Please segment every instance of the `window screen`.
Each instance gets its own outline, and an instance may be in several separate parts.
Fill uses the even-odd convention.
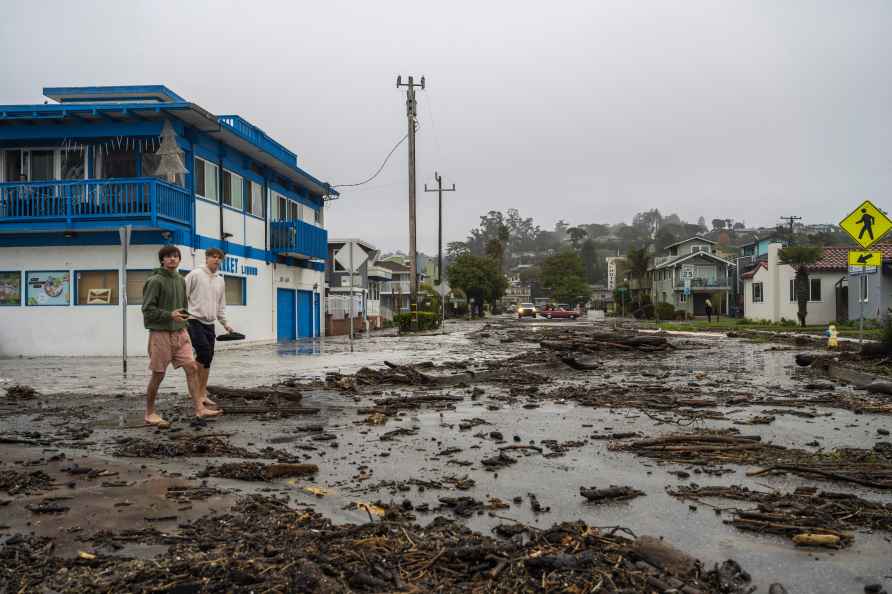
[[[763,283],[760,282],[752,284],[752,300],[754,303],[763,302]]]
[[[821,301],[821,278],[814,278],[810,280],[810,300],[816,302]]]
[[[244,182],[242,177],[226,170],[223,170],[223,203],[234,208],[241,210],[244,208],[243,193]]]
[[[113,269],[108,271],[81,271],[76,273],[77,291],[77,305],[118,305],[118,271]]]
[[[55,178],[54,165],[54,151],[46,150],[42,151],[31,151],[31,181],[40,181],[51,180]]]
[[[264,216],[264,210],[263,187],[262,185],[252,181],[249,182],[250,192],[250,213],[255,216],[262,217]]]
[[[226,305],[245,305],[245,278],[232,276],[224,276],[225,288],[225,299]]]
[[[217,179],[217,166],[202,159],[195,158],[194,176],[195,180],[196,194],[202,197],[215,202],[218,202]]]

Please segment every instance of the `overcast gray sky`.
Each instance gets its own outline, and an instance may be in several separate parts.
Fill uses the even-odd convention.
[[[574,223],[629,221],[633,214],[653,207],[695,221],[701,214],[772,226],[781,215],[798,214],[808,223],[836,222],[866,197],[892,209],[892,124],[892,1],[790,1],[726,2],[711,0],[583,2],[278,2],[23,2],[4,0],[0,27],[0,103],[40,102],[42,86],[77,84],[163,84],[215,113],[239,113],[297,153],[302,167],[334,184],[357,182],[371,174],[406,129],[404,92],[395,89],[396,74],[426,75],[428,90],[419,91],[418,175],[419,250],[436,251],[436,195],[420,192],[438,169],[459,191],[447,195],[446,240],[461,239],[484,212],[515,207],[549,229],[558,218]],[[407,249],[407,166],[405,143],[377,179],[334,202],[326,214],[331,236],[359,236],[386,250]]]

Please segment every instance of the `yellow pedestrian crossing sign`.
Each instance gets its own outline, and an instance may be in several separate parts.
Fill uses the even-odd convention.
[[[840,222],[840,227],[844,230],[861,246],[866,249],[878,241],[888,232],[892,229],[892,221],[869,200],[865,200],[862,204]]]
[[[848,251],[848,266],[865,266],[878,267],[882,265],[882,252],[876,251],[853,251]]]

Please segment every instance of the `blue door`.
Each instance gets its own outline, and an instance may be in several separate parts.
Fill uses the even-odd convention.
[[[279,288],[277,291],[277,341],[282,342],[293,340],[296,338],[295,291],[291,289],[285,289]]]
[[[313,295],[312,291],[307,291],[299,290],[297,293],[297,308],[298,330],[298,337],[303,338],[312,336],[313,310]]]
[[[321,310],[320,305],[320,296],[318,293],[314,293],[314,336],[321,336],[321,332],[320,313]]]

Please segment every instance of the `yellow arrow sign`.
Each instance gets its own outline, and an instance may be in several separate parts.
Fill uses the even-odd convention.
[[[848,262],[849,266],[875,266],[877,267],[882,265],[882,252],[872,251],[848,251]]]
[[[892,221],[870,201],[866,200],[851,213],[840,222],[840,227],[844,230],[860,245],[865,249],[878,241],[888,232],[892,229]]]

